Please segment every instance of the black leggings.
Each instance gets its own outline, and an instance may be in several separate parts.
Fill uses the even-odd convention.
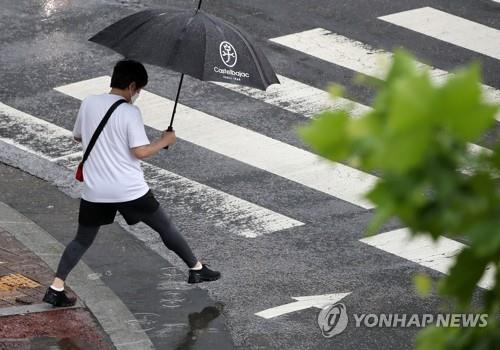
[[[195,266],[198,260],[194,255],[184,238],[175,227],[163,209],[160,206],[157,211],[142,220],[147,225],[159,233],[162,240],[167,248],[175,252],[186,264],[190,268]],[[99,230],[100,226],[87,226],[79,225],[76,236],[67,246],[63,253],[56,272],[56,277],[65,280],[70,271],[74,268],[83,255],[93,242]]]

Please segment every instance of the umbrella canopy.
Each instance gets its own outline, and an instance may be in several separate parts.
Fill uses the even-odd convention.
[[[129,16],[111,25],[95,35],[89,40],[110,48],[128,58],[171,69],[205,81],[218,81],[253,87],[264,90],[270,85],[279,82],[269,62],[260,49],[253,44],[248,34],[230,23],[198,9],[194,10],[164,10],[159,9],[142,11]]]

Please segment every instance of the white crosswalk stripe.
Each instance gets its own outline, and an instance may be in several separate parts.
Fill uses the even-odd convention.
[[[322,28],[316,28],[314,29],[270,39],[271,41],[279,44],[321,59],[334,64],[363,74],[381,79],[385,76],[392,60],[392,53],[382,50],[375,49],[364,43],[343,36]],[[449,73],[432,67],[431,74],[435,77],[445,76]]]
[[[322,192],[364,208],[373,208],[372,204],[365,199],[364,195],[372,186],[376,178],[359,170],[341,164],[328,161],[312,153],[276,140],[202,112],[180,104],[177,108],[178,114],[175,126],[178,137],[223,155]],[[173,109],[173,101],[143,90],[137,104],[141,109],[145,124],[159,130],[166,130],[169,120],[164,113]],[[106,76],[57,87],[56,90],[78,99],[82,99],[91,94],[102,93],[109,91],[109,77]]]
[[[312,117],[320,111],[328,109],[351,109],[354,115],[359,115],[369,110],[367,106],[352,101],[344,98],[338,98],[332,99],[328,92],[286,77],[278,74],[280,84],[271,85],[266,91],[264,91],[253,88],[224,83],[216,83],[216,84],[239,93],[275,106],[304,116],[308,118]]]
[[[270,40],[279,44],[321,59],[339,66],[370,76],[378,78],[383,78],[386,74],[388,68],[392,59],[392,53],[381,50],[377,50],[365,44],[327,30],[322,28],[316,28],[306,31],[287,35],[270,39]],[[493,103],[500,104],[500,91],[488,85],[483,85],[483,91],[487,100]],[[431,75],[436,82],[440,82],[447,78],[449,73],[440,69],[429,67]],[[500,121],[500,113],[495,117]]]
[[[0,102],[0,113],[2,116],[0,119],[0,128],[1,132],[0,137],[4,137],[6,142],[29,148],[39,153],[48,159],[67,156],[81,151],[81,147],[74,141],[68,131],[42,119],[36,118],[30,115],[15,109]],[[3,134],[7,134],[15,130],[15,137],[8,140]]]
[[[500,30],[475,22],[429,7],[419,8],[379,17],[382,20],[429,36],[500,60]]]
[[[440,237],[436,242],[427,236],[419,236],[412,238],[408,229],[401,229],[387,232],[361,239],[360,241],[387,252],[401,257],[431,269],[447,274],[457,255],[464,249],[465,245],[454,240],[444,237]],[[477,285],[486,289],[491,288],[494,284],[494,268],[489,267]]]
[[[185,206],[184,212],[192,212],[191,208],[202,208],[206,222],[212,222],[229,233],[251,238],[303,225],[303,223],[247,201],[147,163],[143,163],[146,179],[157,197],[171,200],[175,198],[183,198],[175,202],[178,205]],[[72,133],[68,130],[0,103],[0,140],[7,142],[51,161],[56,161],[76,155],[81,155],[80,145],[73,141]],[[65,162],[70,169],[75,169],[77,162],[76,160]]]

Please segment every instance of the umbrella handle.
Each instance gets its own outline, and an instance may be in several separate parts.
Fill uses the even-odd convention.
[[[171,124],[167,129],[166,131],[168,132],[173,131],[173,128]],[[165,150],[168,150],[169,148],[169,146],[164,147]]]

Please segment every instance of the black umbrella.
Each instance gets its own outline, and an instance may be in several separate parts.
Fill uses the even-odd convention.
[[[155,65],[168,68],[182,73],[168,130],[172,130],[173,122],[184,75],[184,73],[204,81],[218,81],[253,87],[264,90],[270,85],[279,82],[277,77],[269,62],[260,49],[252,43],[250,36],[234,25],[217,17],[200,10],[202,0],[200,0],[197,9],[189,10],[147,10],[139,12],[122,19],[99,32],[89,40],[110,48],[128,58]]]

